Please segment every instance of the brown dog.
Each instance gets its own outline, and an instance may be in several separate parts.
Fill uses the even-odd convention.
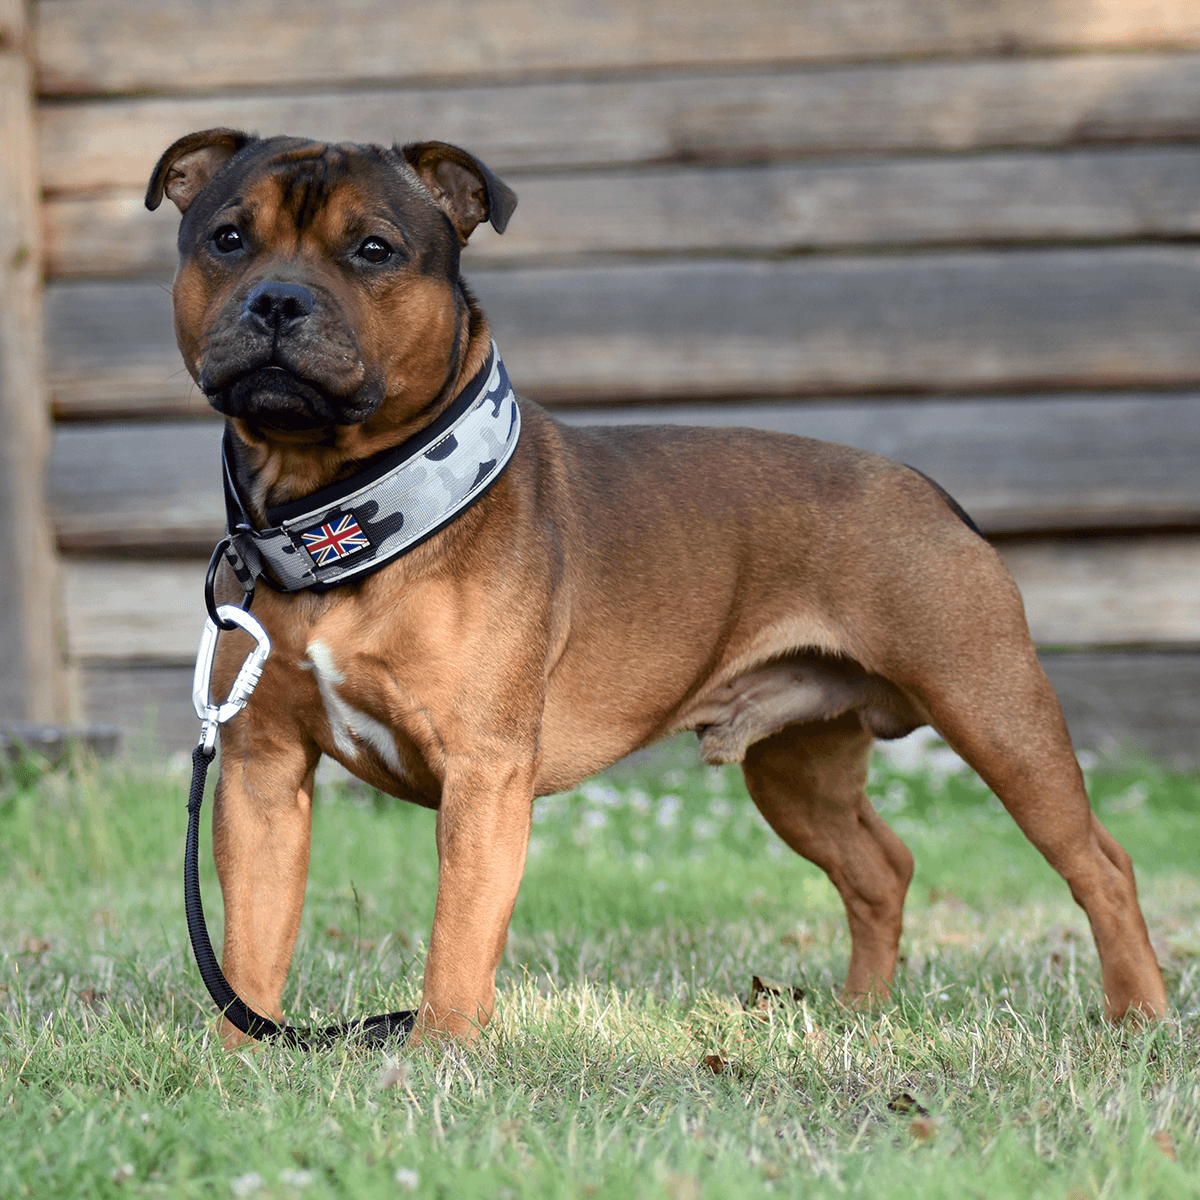
[[[534,796],[567,788],[628,752],[678,730],[697,729],[706,761],[742,763],[749,794],[787,845],[825,870],[844,899],[853,942],[844,994],[859,1003],[890,992],[912,858],[863,793],[872,736],[896,737],[928,722],[979,772],[1086,910],[1100,954],[1107,1013],[1163,1014],[1165,991],[1138,904],[1130,859],[1092,813],[1059,706],[1033,651],[1018,591],[998,557],[945,494],[913,470],[847,447],[749,431],[666,428],[569,429],[521,400],[519,442],[477,501],[380,568],[339,585],[291,586],[268,564],[253,609],[276,646],[249,709],[222,729],[222,764],[214,818],[214,848],[226,911],[223,970],[246,1001],[277,1020],[306,888],[314,767],[325,753],[380,790],[437,809],[438,894],[415,1036],[469,1035],[492,1014],[495,973],[524,866]],[[146,201],[154,209],[166,194],[183,213],[174,300],[177,340],[191,375],[226,421],[233,510],[259,531],[305,498],[355,486],[397,445],[434,446],[427,437],[492,360],[487,323],[459,276],[459,249],[483,219],[503,230],[516,197],[470,154],[437,142],[391,149],[250,136],[221,128],[183,137],[157,163]],[[242,635],[226,635],[218,655],[216,685],[228,686],[245,650]],[[310,558],[294,530],[285,552]]]

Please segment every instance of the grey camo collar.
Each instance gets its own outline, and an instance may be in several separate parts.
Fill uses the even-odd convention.
[[[436,534],[483,496],[502,474],[515,451],[520,431],[520,411],[494,341],[487,363],[440,418],[412,438],[377,459],[357,475],[267,512],[268,529],[255,529],[235,485],[229,430],[223,446],[223,468],[229,545],[224,554],[243,588],[250,592],[259,578],[278,591],[323,591],[371,574]]]

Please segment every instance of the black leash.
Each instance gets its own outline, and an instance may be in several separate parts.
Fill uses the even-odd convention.
[[[193,771],[188,804],[188,821],[184,866],[185,910],[190,942],[204,984],[221,1014],[241,1032],[258,1040],[276,1040],[305,1049],[328,1045],[338,1039],[347,1038],[374,1043],[395,1039],[401,1042],[411,1032],[416,1014],[410,1010],[384,1014],[316,1029],[304,1029],[278,1024],[250,1009],[229,984],[221,969],[207,932],[200,891],[198,861],[200,815],[208,768],[215,756],[216,727],[238,713],[250,697],[271,646],[261,626],[245,609],[223,604],[219,609],[211,602],[211,590],[206,588],[210,619],[203,634],[197,664],[193,697],[203,724],[200,743],[192,753]],[[208,699],[210,674],[219,629],[241,627],[257,639],[258,646],[245,661],[224,705],[212,705]]]

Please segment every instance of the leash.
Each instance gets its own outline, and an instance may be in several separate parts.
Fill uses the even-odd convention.
[[[388,1013],[316,1029],[304,1029],[280,1024],[255,1012],[239,997],[222,972],[207,931],[200,890],[198,866],[200,815],[208,769],[215,756],[217,729],[247,706],[272,647],[264,627],[248,611],[254,588],[248,590],[241,606],[214,604],[213,585],[216,568],[228,543],[222,542],[214,552],[206,578],[205,597],[208,615],[201,638],[193,682],[193,704],[202,724],[200,739],[192,754],[193,770],[189,797],[184,866],[185,913],[192,950],[204,984],[221,1014],[241,1032],[258,1040],[273,1040],[306,1049],[327,1045],[342,1037],[375,1043],[408,1037],[416,1014],[411,1010]],[[212,667],[220,631],[240,628],[252,636],[256,643],[242,665],[224,703],[214,704],[210,697]]]

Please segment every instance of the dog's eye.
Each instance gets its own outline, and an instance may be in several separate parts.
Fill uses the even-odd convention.
[[[379,264],[388,260],[393,255],[393,248],[385,241],[376,237],[369,237],[363,241],[356,252],[358,256],[373,264]]]
[[[237,228],[232,225],[226,225],[217,229],[213,235],[212,240],[217,250],[223,254],[232,253],[243,248],[243,238]]]

